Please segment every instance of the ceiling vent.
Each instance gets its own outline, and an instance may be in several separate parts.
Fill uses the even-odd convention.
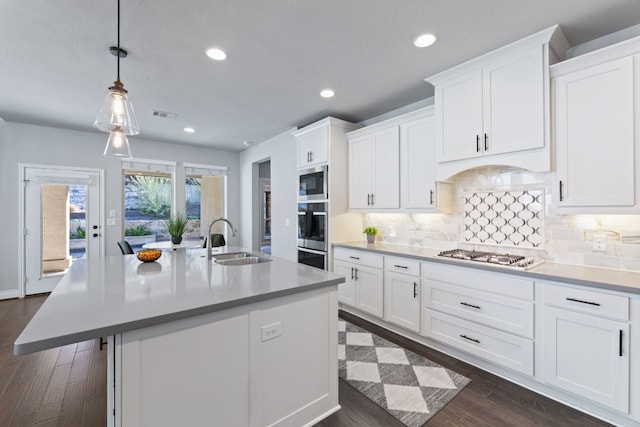
[[[160,111],[156,110],[152,110],[152,115],[155,117],[167,119],[176,119],[178,115],[174,113]]]

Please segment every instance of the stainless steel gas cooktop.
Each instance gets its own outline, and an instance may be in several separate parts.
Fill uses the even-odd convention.
[[[473,261],[523,269],[527,270],[543,263],[543,261],[532,257],[527,257],[519,255],[514,255],[506,253],[499,253],[460,249],[441,251],[437,256],[445,257],[467,261]]]

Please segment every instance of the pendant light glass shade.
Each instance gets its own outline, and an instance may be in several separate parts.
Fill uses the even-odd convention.
[[[140,131],[136,117],[131,103],[128,97],[128,93],[124,88],[121,82],[117,80],[112,87],[110,87],[97,118],[94,122],[94,127],[106,132],[113,132],[117,130],[124,135],[138,135]]]
[[[127,137],[120,129],[116,129],[110,133],[103,155],[106,157],[127,158],[132,158],[129,142]]]

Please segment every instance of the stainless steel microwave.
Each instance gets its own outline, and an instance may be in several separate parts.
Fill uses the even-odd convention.
[[[328,166],[325,165],[299,171],[298,187],[298,201],[328,200]]]

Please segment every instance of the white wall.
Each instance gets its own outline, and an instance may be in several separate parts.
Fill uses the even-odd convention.
[[[293,261],[297,261],[297,156],[296,141],[291,133],[292,129],[240,153],[239,163],[240,173],[241,214],[242,246],[249,248],[253,248],[259,232],[259,222],[254,220],[254,213],[260,213],[259,206],[254,206],[254,202],[257,192],[255,176],[257,176],[256,163],[271,159],[272,222],[272,255]],[[285,224],[289,219],[289,226]]]
[[[106,227],[106,255],[120,255],[116,242],[122,238],[122,194],[123,190],[121,166],[120,160],[106,158],[102,156],[107,137],[106,133],[95,133],[7,122],[0,119],[0,194],[4,205],[0,211],[0,223],[4,224],[6,231],[4,241],[0,248],[0,298],[15,297],[19,288],[19,258],[18,243],[20,238],[19,223],[19,163],[25,163],[103,169],[105,173],[105,213],[114,208],[118,214],[118,225]],[[238,218],[240,213],[238,153],[220,150],[145,140],[138,137],[131,137],[130,141],[133,154],[136,158],[166,160],[226,166],[228,167],[227,208],[229,219]],[[243,229],[240,228],[238,237],[228,239],[230,245],[239,245]]]

